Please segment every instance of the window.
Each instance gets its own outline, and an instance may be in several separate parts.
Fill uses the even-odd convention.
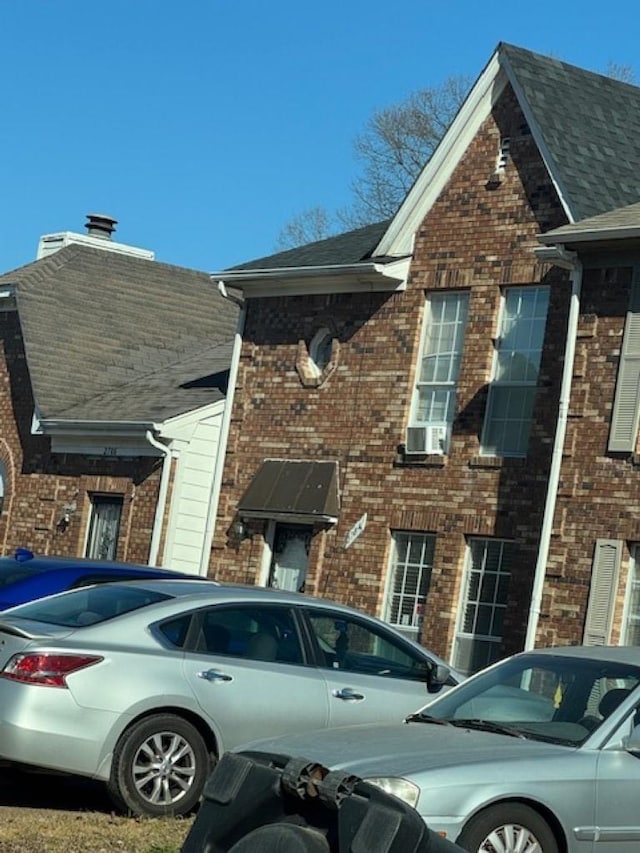
[[[384,614],[384,619],[402,631],[413,639],[418,639],[422,624],[431,575],[435,542],[435,536],[424,534],[397,532],[393,533],[393,546],[391,560],[390,575]]]
[[[449,292],[430,295],[427,300],[422,348],[409,428],[407,432],[406,453],[446,453],[456,408],[456,385],[458,377],[468,310],[469,294],[465,292]]]
[[[622,641],[623,645],[640,646],[640,544],[634,544],[631,549],[631,556],[627,589],[627,596]]]
[[[331,360],[333,341],[333,335],[327,327],[322,327],[314,336],[309,347],[309,354],[313,369],[317,376],[321,375]]]
[[[513,544],[502,540],[471,539],[468,546],[458,628],[456,634],[454,654],[454,666],[466,674],[474,672],[496,661],[500,656],[503,628],[503,619],[507,603],[507,597],[513,554]]]
[[[122,497],[93,495],[91,499],[91,517],[86,552],[86,556],[94,559],[115,560],[123,502]]]
[[[254,660],[275,661],[283,663],[300,663],[303,659],[302,649],[291,610],[286,607],[273,606],[269,607],[249,606],[236,607],[232,606],[219,606],[200,612],[200,625],[196,640],[196,650],[219,655],[228,655]]]
[[[370,675],[424,681],[428,671],[428,663],[368,624],[341,613],[316,608],[308,611],[308,616],[325,667]]]
[[[548,306],[549,289],[545,287],[535,288],[510,288],[504,294],[500,332],[495,344],[495,355],[492,381],[489,390],[486,415],[482,441],[482,454],[510,457],[522,457],[526,456],[542,351]]]

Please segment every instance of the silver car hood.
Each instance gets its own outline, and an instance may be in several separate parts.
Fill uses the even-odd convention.
[[[285,754],[309,758],[333,769],[345,769],[360,777],[385,776],[410,776],[418,772],[443,769],[462,765],[502,763],[565,755],[574,748],[469,729],[422,723],[365,726],[355,726],[310,732],[255,742],[239,748]]]

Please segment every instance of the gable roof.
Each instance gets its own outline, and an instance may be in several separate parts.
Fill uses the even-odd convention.
[[[122,421],[154,423],[223,399],[226,390],[223,374],[230,366],[230,347],[219,347],[234,337],[238,308],[220,296],[207,273],[78,245],[69,245],[56,253],[0,276],[0,287],[14,285],[28,368],[40,421]]]
[[[564,207],[569,223],[638,201],[640,189],[640,88],[510,44],[500,43],[463,104],[433,155],[412,187],[374,253],[397,255],[407,251],[417,228],[445,185],[473,137],[490,113],[494,103],[509,83],[512,87]]]
[[[299,267],[317,267],[340,264],[354,264],[370,258],[373,251],[388,227],[390,220],[385,220],[318,241],[234,266],[232,270],[252,270]]]
[[[353,278],[354,266],[360,265],[371,279],[378,274],[381,288],[391,289],[394,275],[402,286],[406,268],[391,262],[411,255],[414,234],[453,173],[465,151],[507,85],[513,89],[570,223],[636,202],[640,193],[640,88],[507,43],[500,43],[476,82],[428,163],[416,180],[393,219],[236,266],[216,276],[242,287],[246,296],[318,291],[333,292],[340,267]],[[314,275],[303,280],[302,271],[306,269]],[[280,291],[274,283],[276,277],[281,283]]]
[[[549,169],[563,188],[563,194],[573,222],[637,201],[640,193],[640,88],[584,69],[507,44],[500,44],[497,51],[532,127],[536,126],[540,147],[546,148]]]

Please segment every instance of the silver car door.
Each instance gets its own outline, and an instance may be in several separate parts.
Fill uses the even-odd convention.
[[[610,741],[599,754],[596,772],[596,805],[594,843],[593,850],[597,853],[636,853],[640,848],[640,810],[638,806],[640,799],[640,757],[624,749],[624,737],[630,734],[634,720],[638,713],[637,708],[625,715],[625,718],[613,734]]]
[[[319,648],[321,671],[326,682],[329,705],[329,726],[338,726],[381,721],[399,721],[427,703],[435,694],[428,694],[426,680],[427,660],[366,620],[344,615],[336,611],[307,608],[306,613]]]
[[[302,645],[293,614],[287,606],[221,604],[201,612],[202,625],[194,650],[186,651],[184,661],[185,676],[200,706],[212,721],[222,750],[259,738],[328,726],[328,703],[324,680],[316,667],[306,665]]]

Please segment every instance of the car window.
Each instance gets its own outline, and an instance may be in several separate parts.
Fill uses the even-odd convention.
[[[451,695],[447,694],[426,708],[428,715],[453,721],[482,721],[515,727],[528,737],[575,745],[580,744],[607,719],[640,683],[640,671],[636,667],[619,663],[570,657],[528,654],[509,659],[463,683]]]
[[[172,645],[179,648],[183,648],[186,644],[193,615],[191,612],[166,621],[157,626],[157,629],[164,638]]]
[[[95,572],[93,573],[84,575],[76,580],[70,585],[69,589],[75,589],[96,584],[110,582],[119,581],[136,580],[141,578],[140,573],[132,573],[120,572],[116,573]]]
[[[308,609],[307,614],[321,654],[322,665],[330,668],[396,678],[424,680],[429,668],[428,663],[412,653],[383,632],[365,622],[336,612],[313,610]]]
[[[17,617],[65,627],[76,627],[96,624],[157,602],[170,599],[171,595],[138,587],[129,587],[116,584],[110,584],[84,588],[20,605],[4,612],[7,617]]]
[[[247,659],[271,661],[285,663],[302,663],[304,658],[300,639],[291,608],[275,606],[262,607],[253,605],[246,606],[234,605],[217,605],[200,612],[200,628],[195,640],[196,650],[209,652],[219,655],[229,655]]]

